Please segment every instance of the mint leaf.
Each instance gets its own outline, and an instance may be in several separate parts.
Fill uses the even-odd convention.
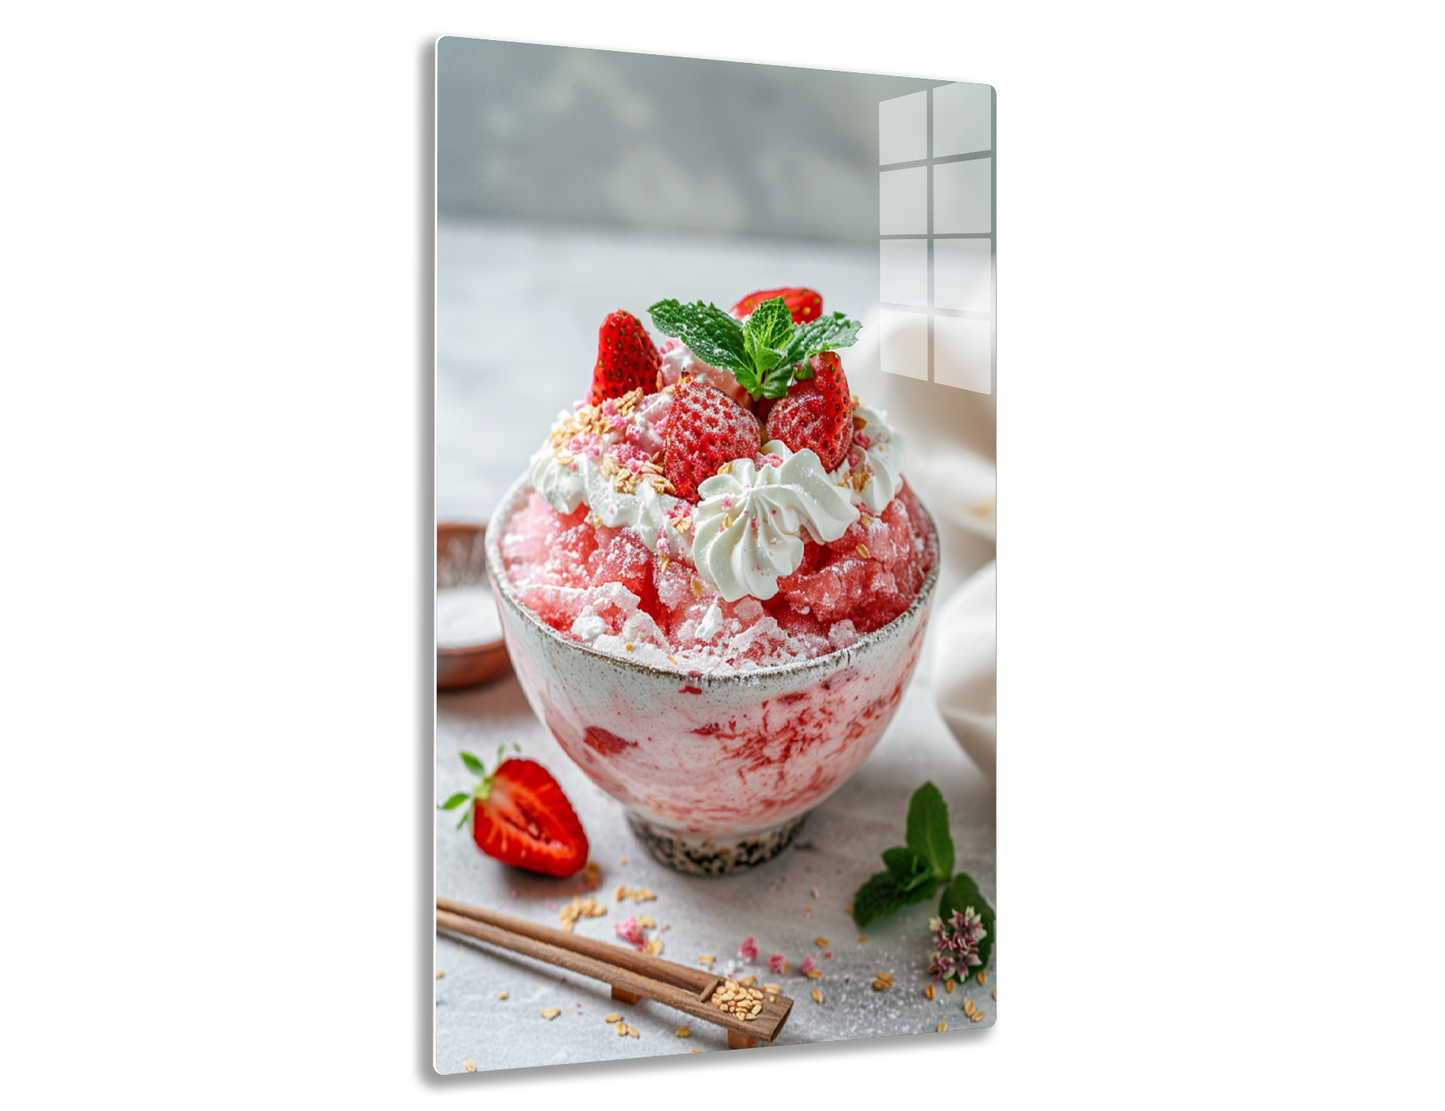
[[[859,928],[865,927],[873,920],[893,913],[907,905],[905,896],[889,872],[875,874],[858,889],[853,900],[853,920]]]
[[[939,915],[946,923],[955,911],[962,912],[971,907],[979,914],[986,933],[978,942],[978,955],[982,963],[978,968],[987,968],[994,944],[996,925],[994,910],[983,897],[975,881],[968,874],[960,872],[944,887],[939,906]]]
[[[462,751],[460,755],[463,762],[467,768],[476,774],[484,776],[485,772],[484,766],[478,758],[470,752]]]
[[[950,834],[947,806],[937,787],[930,780],[916,790],[911,799],[907,818],[906,841],[908,847],[924,857],[939,880],[947,880],[952,873],[954,861],[954,849]]]
[[[910,893],[921,887],[927,886],[925,897],[929,897],[937,887],[939,879],[934,873],[928,860],[911,848],[900,847],[887,850],[881,855],[890,874],[902,892]]]
[[[797,378],[804,379],[814,376],[804,361],[812,355],[853,345],[862,326],[860,321],[850,319],[843,312],[835,312],[798,327],[791,339],[784,357],[785,365],[804,364],[796,374]]]
[[[790,312],[782,298],[778,297],[765,302],[758,306],[743,326],[745,350],[766,386],[768,373],[783,364],[784,353],[792,338],[794,327]]]
[[[454,809],[472,797],[469,793],[456,793],[448,798],[444,803],[440,804],[438,808],[444,810],[449,810]]]
[[[649,310],[654,326],[662,333],[679,339],[701,359],[710,365],[730,370],[747,386],[743,379],[745,374],[757,383],[757,376],[745,345],[743,326],[735,319],[715,306],[701,302],[683,304],[674,299],[667,299],[652,305]]]

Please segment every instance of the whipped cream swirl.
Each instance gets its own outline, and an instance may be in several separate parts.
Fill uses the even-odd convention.
[[[886,422],[887,413],[863,404],[854,409],[854,416],[863,420],[863,425],[855,430],[853,442],[845,461],[828,476],[834,483],[848,488],[851,502],[865,506],[875,516],[880,514],[902,489],[902,467],[905,450],[905,437]]]
[[[802,563],[804,545],[800,535],[804,529],[819,543],[838,539],[859,516],[858,509],[823,469],[817,455],[809,449],[794,454],[780,441],[771,441],[762,451],[781,458],[781,464],[767,463],[759,472],[751,460],[734,460],[728,473],[713,476],[699,485],[700,502],[693,513],[691,557],[701,577],[714,586],[729,603],[748,595],[765,600],[777,594],[777,580],[793,573]]]

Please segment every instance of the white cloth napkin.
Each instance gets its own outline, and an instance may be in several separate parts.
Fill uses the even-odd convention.
[[[931,684],[940,713],[962,747],[990,780],[994,779],[996,751],[996,659],[995,648],[996,564],[991,562],[978,571],[948,598],[935,616],[936,627]]]

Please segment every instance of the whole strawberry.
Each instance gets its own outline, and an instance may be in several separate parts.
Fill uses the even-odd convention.
[[[805,323],[818,319],[822,314],[822,299],[820,294],[808,288],[781,288],[756,292],[741,299],[731,310],[731,315],[739,319],[750,315],[756,307],[765,301],[778,297],[782,297],[795,323]]]
[[[608,315],[599,330],[598,354],[588,403],[596,405],[607,399],[619,397],[639,387],[647,393],[657,392],[660,363],[659,352],[639,319],[624,310],[619,310]]]
[[[474,841],[482,852],[507,864],[543,874],[562,877],[573,875],[585,866],[591,849],[578,817],[559,785],[540,763],[524,759],[501,759],[504,749],[498,751],[499,764],[490,774],[471,752],[460,753],[465,766],[483,778],[472,792],[454,794],[439,808],[449,810],[470,803],[459,825],[471,820]]]
[[[760,428],[754,415],[718,390],[693,379],[687,379],[678,386],[663,429],[665,474],[681,498],[696,502],[698,484],[715,474],[722,464],[740,458],[752,459],[761,446]]]
[[[767,440],[780,440],[795,452],[810,448],[817,454],[825,471],[833,471],[846,457],[853,436],[853,410],[850,392],[839,356],[831,350],[811,356],[808,364],[813,376],[792,382],[786,395],[775,403],[767,415]]]

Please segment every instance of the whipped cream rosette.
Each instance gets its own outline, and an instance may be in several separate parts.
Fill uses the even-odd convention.
[[[818,543],[839,539],[860,513],[823,469],[815,452],[808,449],[794,454],[785,444],[775,441],[763,446],[764,453],[781,459],[780,464],[767,463],[759,471],[751,460],[734,460],[728,472],[708,479],[698,487],[703,499],[693,512],[692,559],[704,581],[714,585],[726,601],[733,602],[749,595],[765,601],[777,594],[777,581],[795,572],[803,561],[804,545],[800,535],[805,528]]]

